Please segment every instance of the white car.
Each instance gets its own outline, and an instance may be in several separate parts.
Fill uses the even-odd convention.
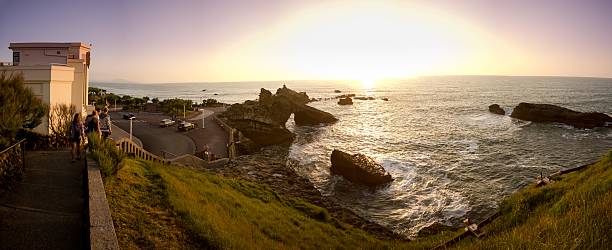
[[[189,122],[183,121],[178,126],[178,130],[180,130],[187,131],[191,129],[195,129],[197,126],[198,125]]]
[[[176,122],[170,119],[162,119],[160,122],[160,127],[166,127],[174,125]]]

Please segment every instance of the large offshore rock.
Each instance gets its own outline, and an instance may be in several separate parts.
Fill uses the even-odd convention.
[[[229,107],[226,111],[218,116],[229,124],[228,125],[239,130],[246,138],[241,147],[248,151],[264,146],[291,142],[296,136],[286,128],[285,124],[293,113],[296,125],[314,125],[331,123],[337,121],[335,117],[329,113],[317,109],[306,105],[311,100],[305,92],[299,93],[285,87],[278,89],[275,95],[263,88],[261,88],[258,101],[247,101],[241,104],[235,104]]]
[[[575,111],[555,105],[545,104],[521,103],[515,107],[511,115],[511,117],[534,122],[555,122],[567,124],[579,128],[611,127],[612,125],[612,117],[602,113],[593,112],[589,113],[584,113]]]
[[[331,114],[306,105],[295,107],[294,114],[294,120],[297,125],[310,125],[327,124],[332,123],[338,120]]]
[[[350,97],[346,97],[344,98],[340,98],[338,102],[339,105],[352,105],[353,103],[352,99]]]
[[[379,164],[369,157],[362,154],[353,154],[353,155],[337,150],[333,150],[331,156],[331,173],[338,174],[353,182],[363,184],[370,186],[374,186],[390,182],[393,180],[390,174]]]
[[[504,108],[503,110],[498,104],[493,104],[488,107],[488,108],[491,113],[502,115],[506,115],[505,114]]]

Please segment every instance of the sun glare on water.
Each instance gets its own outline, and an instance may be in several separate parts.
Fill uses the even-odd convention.
[[[364,89],[369,90],[374,88],[376,83],[376,79],[372,78],[364,78],[360,80],[361,84],[363,88]]]

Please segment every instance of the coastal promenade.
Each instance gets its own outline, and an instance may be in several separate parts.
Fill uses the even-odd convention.
[[[195,145],[193,141],[182,133],[177,130],[176,126],[162,128],[158,125],[160,120],[169,117],[154,113],[138,112],[140,113],[135,113],[136,118],[132,123],[133,135],[139,138],[142,142],[143,148],[150,152],[160,156],[165,152],[169,153],[173,155],[194,154],[195,152]],[[112,115],[114,125],[129,133],[129,120],[121,119],[123,112],[113,112]]]
[[[35,151],[26,153],[26,164],[25,173],[22,180],[14,186],[13,190],[7,192],[0,196],[0,249],[81,249],[86,246],[85,237],[86,231],[84,214],[85,203],[83,199],[85,195],[82,176],[85,164],[84,159],[71,164],[69,151]]]
[[[168,158],[171,158],[185,154],[193,154],[201,151],[207,146],[210,152],[219,158],[227,157],[227,149],[228,137],[227,132],[214,121],[213,114],[225,110],[221,107],[217,108],[208,108],[200,111],[197,115],[187,118],[187,120],[198,125],[197,128],[186,132],[178,131],[176,125],[168,127],[162,128],[158,125],[160,120],[169,117],[160,113],[155,113],[141,112],[135,113],[136,118],[133,122],[133,135],[139,138],[143,146],[146,150],[159,156],[166,154]],[[125,131],[129,131],[129,121],[121,119],[124,112],[112,112],[113,124]]]
[[[218,108],[212,108],[201,110],[202,114],[190,119],[191,122],[198,124],[198,128],[185,133],[189,137],[196,143],[196,151],[198,152],[203,150],[205,145],[209,148],[209,152],[220,158],[228,157],[227,151],[228,137],[227,132],[214,121],[214,114],[222,111],[225,109],[220,107]]]

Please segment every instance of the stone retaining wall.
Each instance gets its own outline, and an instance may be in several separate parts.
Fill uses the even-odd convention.
[[[95,161],[88,157],[87,160],[87,179],[88,201],[88,215],[89,239],[90,249],[119,249],[119,247],[110,211],[105,192],[102,178],[99,167]]]

